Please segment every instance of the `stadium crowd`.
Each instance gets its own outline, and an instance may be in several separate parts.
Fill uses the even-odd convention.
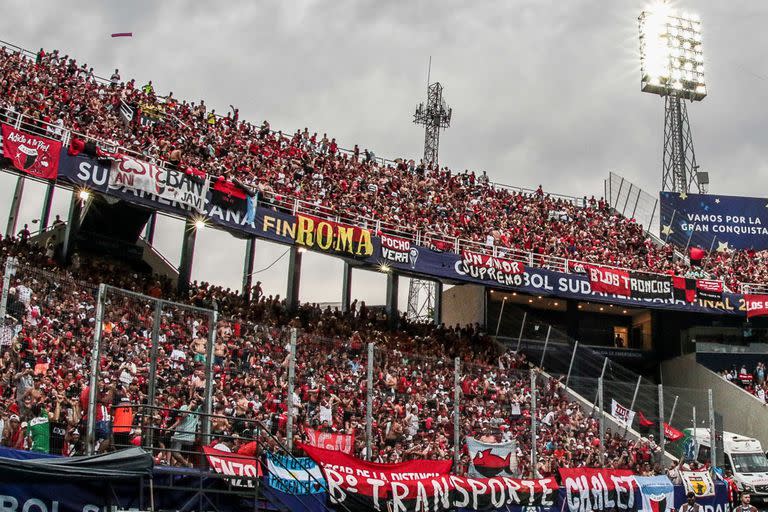
[[[728,370],[723,370],[720,374],[724,379],[754,395],[765,404],[768,403],[766,396],[768,393],[768,380],[766,380],[766,366],[764,362],[759,362],[752,371],[749,371],[746,365],[734,365]]]
[[[529,472],[531,406],[529,368],[525,355],[502,350],[476,326],[437,327],[401,320],[398,330],[387,330],[387,317],[358,302],[346,313],[305,303],[295,312],[289,312],[280,296],[265,296],[257,283],[251,302],[235,292],[205,283],[195,283],[188,297],[174,297],[164,280],[128,268],[125,264],[86,254],[78,255],[71,270],[58,269],[47,250],[25,240],[6,238],[0,246],[4,258],[13,258],[17,269],[8,289],[8,318],[0,333],[0,429],[3,446],[67,455],[82,454],[89,389],[90,349],[96,324],[96,284],[103,282],[150,295],[185,300],[196,306],[210,306],[215,299],[221,312],[214,337],[212,397],[212,444],[245,453],[253,449],[252,438],[264,449],[274,447],[275,439],[285,440],[288,403],[293,406],[298,441],[305,426],[324,432],[355,433],[354,454],[365,455],[366,343],[375,342],[374,369],[372,459],[393,462],[417,458],[450,458],[453,450],[453,357],[461,357],[460,434],[486,441],[517,440],[519,471]],[[205,349],[210,327],[207,316],[188,308],[164,308],[159,333],[154,409],[128,407],[149,402],[151,336],[154,305],[124,293],[110,291],[104,313],[96,413],[96,435],[100,452],[127,444],[152,443],[158,464],[191,465],[199,463],[202,403],[206,388]],[[600,446],[598,421],[568,400],[561,382],[540,377],[538,383],[538,472],[553,475],[558,467],[596,465]],[[662,470],[655,464],[658,447],[647,437],[635,442],[608,431],[605,442],[609,464],[646,473]],[[295,395],[287,398],[288,327],[298,327]],[[460,471],[468,465],[468,453],[462,453]],[[253,427],[258,419],[267,431]]]
[[[535,193],[525,193],[490,184],[486,173],[458,172],[427,162],[403,159],[383,163],[369,150],[342,151],[334,138],[311,132],[306,128],[290,135],[272,131],[268,122],[253,124],[243,120],[234,106],[224,117],[201,101],[196,103],[157,93],[151,81],[141,87],[133,80],[124,80],[116,69],[109,80],[96,80],[93,69],[60,52],[40,50],[34,59],[4,48],[0,53],[0,105],[3,121],[11,122],[23,114],[25,121],[54,136],[67,128],[81,138],[102,140],[153,161],[163,160],[181,168],[205,171],[211,175],[234,179],[259,192],[261,202],[274,205],[295,197],[328,214],[377,219],[406,233],[425,232],[423,242],[441,250],[450,249],[456,238],[498,247],[502,255],[518,251],[642,270],[685,275],[692,272],[683,259],[675,259],[672,247],[654,244],[641,225],[614,212],[604,200],[585,197],[581,203],[545,194],[540,186]],[[704,269],[714,277],[722,278],[732,290],[741,282],[763,282],[767,277],[762,255],[739,252],[714,254],[704,260]]]

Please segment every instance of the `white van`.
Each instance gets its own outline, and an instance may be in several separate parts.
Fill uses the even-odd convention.
[[[762,503],[768,503],[768,458],[758,440],[730,432],[723,431],[723,469],[731,470],[736,484],[739,490],[749,492],[752,497],[753,504]],[[696,436],[692,435],[694,429],[685,429],[686,434],[695,439],[699,447],[696,459],[702,463],[708,463],[710,459],[710,434],[708,429],[696,429]]]

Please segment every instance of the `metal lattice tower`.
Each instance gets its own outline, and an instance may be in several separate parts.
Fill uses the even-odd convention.
[[[424,160],[424,165],[438,165],[440,130],[450,127],[452,109],[446,105],[442,95],[443,87],[438,81],[427,86],[427,102],[419,104],[414,114],[414,124],[425,125]],[[431,319],[434,312],[436,287],[432,281],[417,279],[410,279],[407,314],[409,318],[421,320]]]
[[[683,98],[673,94],[665,96],[665,114],[663,158],[662,191],[705,193],[708,182],[708,173],[699,173],[699,168],[697,164],[686,104]]]

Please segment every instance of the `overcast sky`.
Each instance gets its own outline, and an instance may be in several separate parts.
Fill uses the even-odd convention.
[[[372,148],[378,156],[418,158],[423,151],[423,129],[411,123],[415,104],[426,99],[427,61],[432,55],[432,80],[443,83],[445,98],[454,111],[452,125],[441,137],[440,162],[456,170],[486,170],[494,181],[573,195],[603,195],[603,180],[614,170],[655,195],[660,187],[664,100],[639,91],[637,17],[647,3],[627,0],[385,1],[381,0],[197,2],[165,1],[46,2],[31,8],[28,1],[6,0],[0,20],[0,38],[32,50],[57,48],[94,67],[98,75],[109,76],[116,66],[124,79],[132,77],[142,84],[151,79],[157,91],[196,101],[202,98],[221,114],[233,103],[244,118],[258,123],[267,118],[275,129],[291,132],[301,127],[335,136],[343,147]],[[755,0],[676,2],[676,6],[702,16],[708,98],[688,108],[699,163],[710,175],[712,193],[768,196],[768,168],[765,155],[768,71],[768,35],[763,25],[768,16],[768,3]],[[210,228],[199,235],[193,277],[239,288],[244,243]],[[324,256],[307,255],[302,283],[302,300],[339,301],[341,262]],[[182,226],[178,221],[164,220],[159,223],[157,246],[172,262],[178,262]],[[353,295],[375,304],[384,301],[383,275],[355,272]],[[286,257],[258,276],[269,293],[285,294]],[[28,184],[22,221],[39,217],[41,187]],[[285,252],[285,247],[258,242],[256,270],[267,266]],[[10,199],[14,180],[0,174],[0,215]],[[54,211],[65,214],[69,199],[59,192]],[[110,33],[133,31],[133,38],[111,39]],[[401,280],[402,308],[408,280]]]

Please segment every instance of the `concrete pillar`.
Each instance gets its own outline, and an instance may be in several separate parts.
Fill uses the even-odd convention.
[[[296,311],[299,305],[299,297],[301,274],[301,270],[302,252],[299,247],[291,246],[289,254],[288,280],[287,287],[286,300],[289,311]]]
[[[8,219],[6,230],[6,236],[15,236],[16,232],[18,217],[20,206],[23,196],[23,192],[25,180],[25,176],[19,175],[17,179],[13,197],[11,203]]]
[[[146,241],[149,245],[153,245],[156,225],[157,212],[152,212],[150,215],[146,225],[146,229],[145,236]]]
[[[181,253],[181,257],[179,265],[179,274],[177,287],[180,294],[185,295],[188,291],[191,278],[191,272],[193,263],[197,229],[195,222],[190,219],[186,219],[184,229]]]
[[[396,327],[399,319],[398,304],[398,286],[399,276],[393,271],[392,270],[387,274],[386,293],[386,304],[385,309],[388,316],[388,320],[391,327]]]
[[[344,261],[343,266],[342,283],[342,287],[341,308],[343,312],[347,312],[349,310],[351,302],[352,271],[352,266],[346,261]]]
[[[438,326],[442,323],[442,304],[443,284],[440,280],[435,282],[433,320],[435,325]]]
[[[55,182],[48,182],[44,199],[43,206],[40,219],[40,230],[43,231],[48,227],[53,198],[55,187]]]
[[[77,190],[73,190],[70,205],[61,254],[61,265],[67,265],[71,257],[79,230],[83,207],[83,203],[84,199],[81,199]]]
[[[247,241],[246,246],[243,271],[242,290],[242,294],[248,300],[250,300],[252,283],[252,278],[255,256],[255,237],[250,237]]]

